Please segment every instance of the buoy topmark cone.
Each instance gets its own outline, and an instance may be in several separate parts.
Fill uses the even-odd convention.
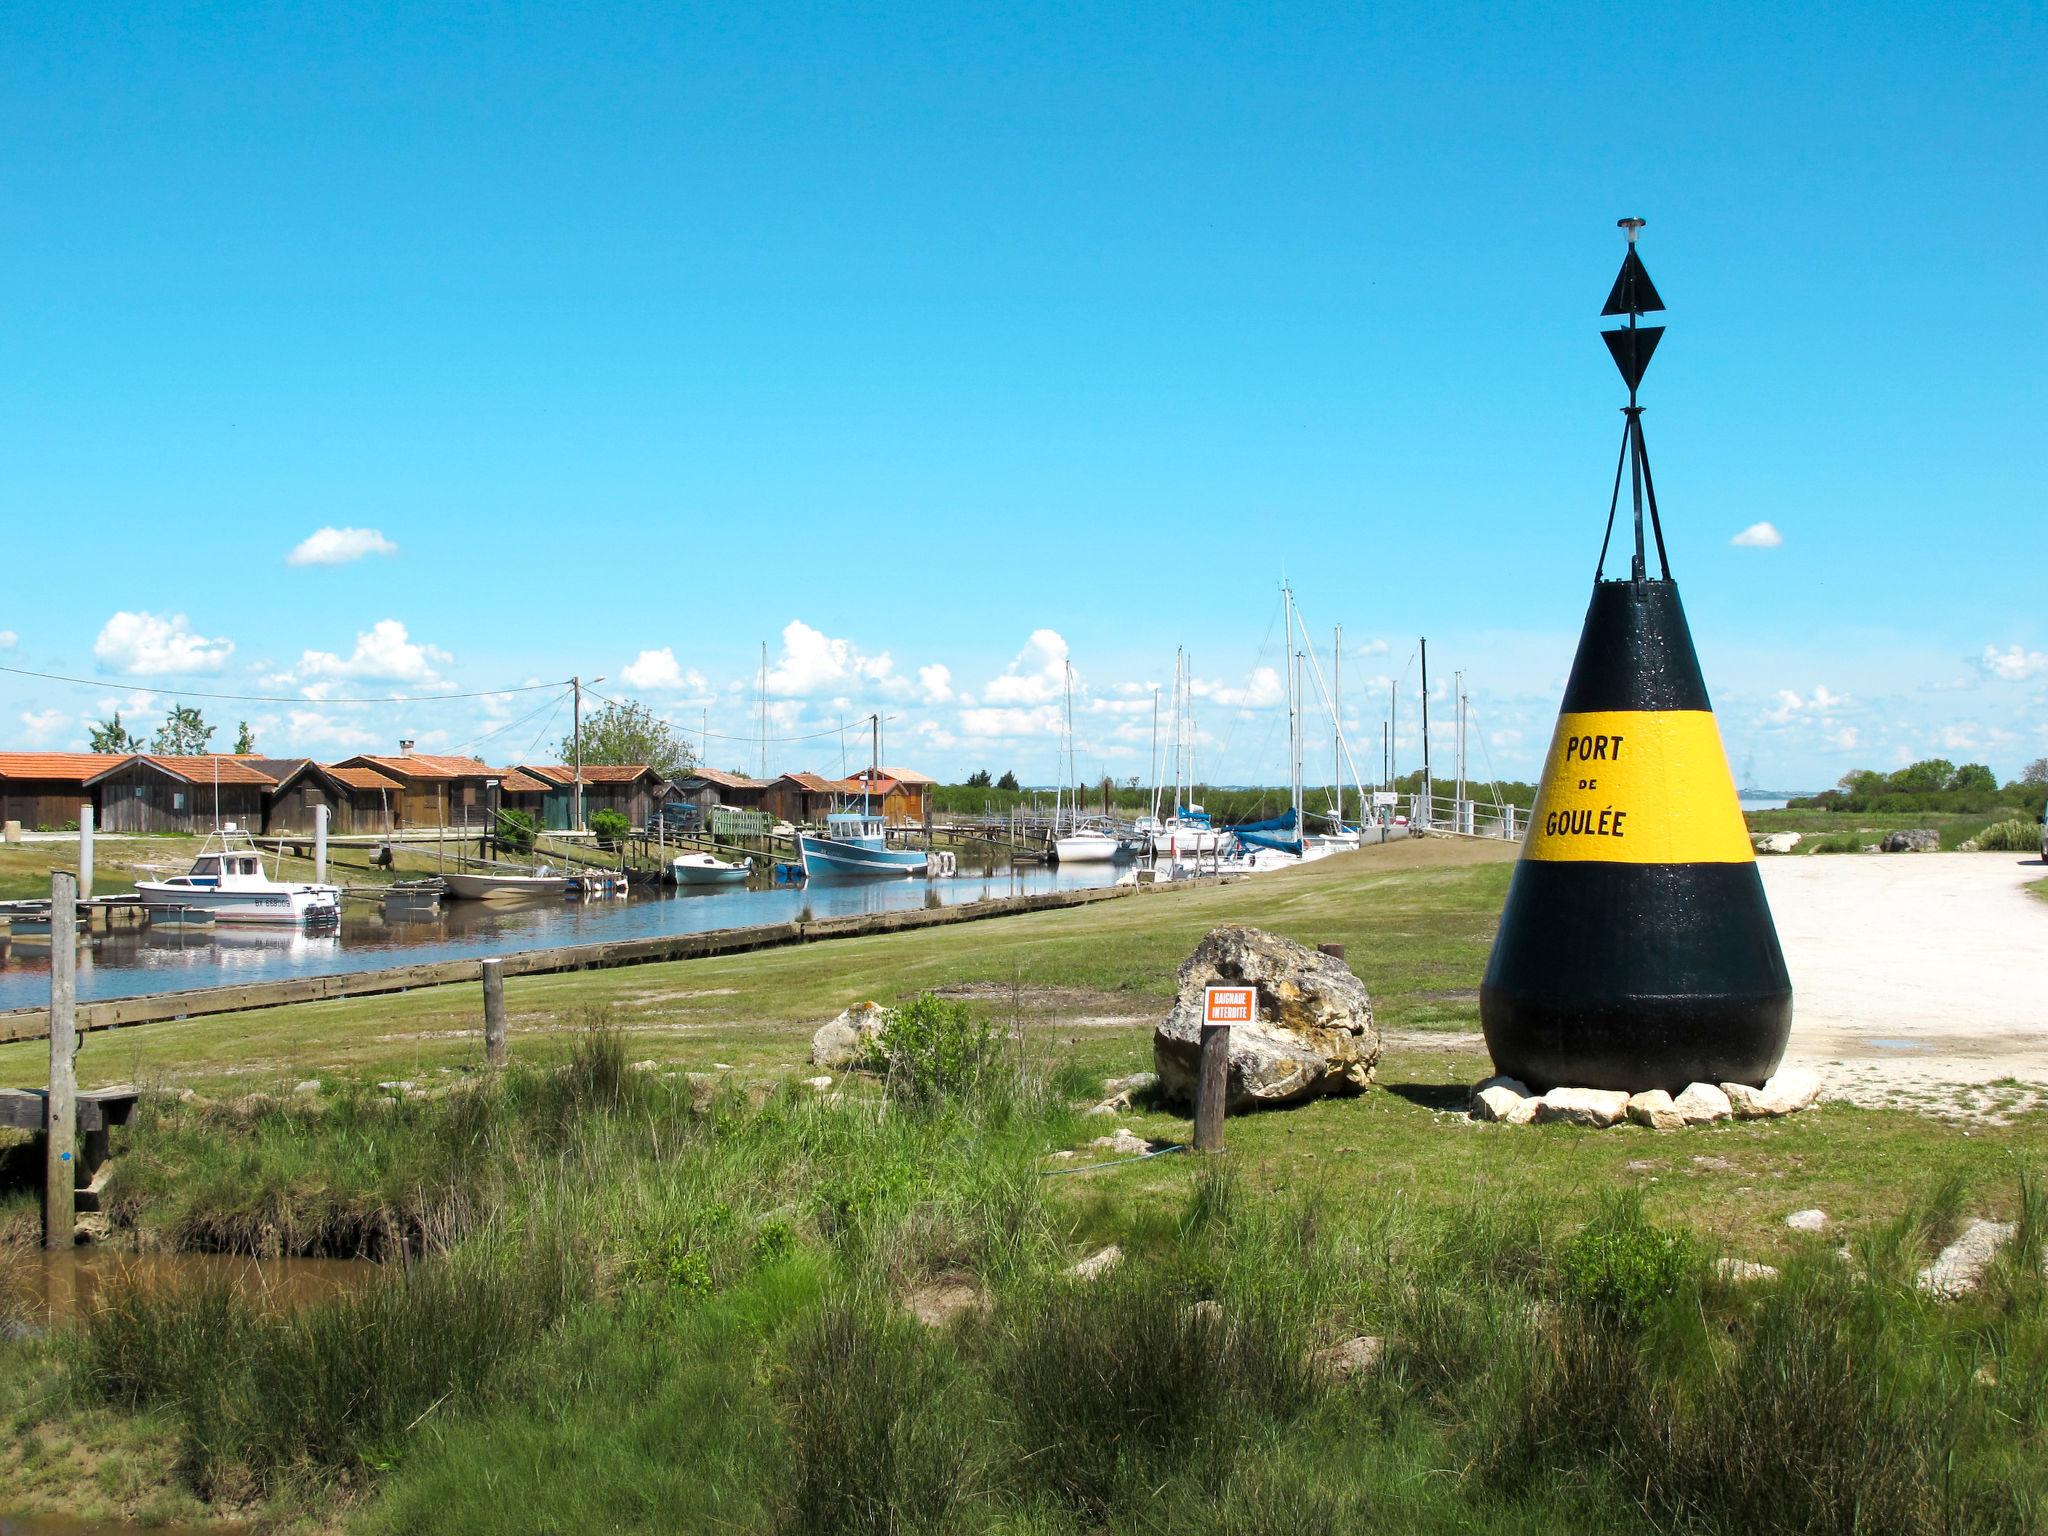
[[[1561,1085],[1677,1092],[1692,1081],[1761,1083],[1777,1068],[1790,1030],[1790,983],[1676,584],[1670,579],[1634,394],[1649,350],[1609,344],[1631,388],[1622,456],[1637,490],[1635,557],[1631,579],[1608,581],[1598,570],[1576,657],[1481,993],[1482,1022],[1496,1068],[1539,1089]],[[1615,292],[1654,295],[1627,223],[1632,248]],[[1646,576],[1644,509],[1659,553],[1661,578]]]

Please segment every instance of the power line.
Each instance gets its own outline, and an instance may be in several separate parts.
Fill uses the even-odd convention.
[[[842,733],[843,724],[804,735],[780,737],[773,736],[765,738],[769,744],[792,744],[829,738]],[[764,739],[756,734],[741,736],[712,732],[701,728],[698,734],[709,739],[731,742],[757,743]],[[624,704],[585,685],[584,693],[616,707],[625,708]],[[882,716],[884,723],[898,719],[897,715]]]
[[[126,687],[150,693],[218,701],[266,703],[290,705],[323,704],[403,704],[444,702],[505,696],[566,686],[561,682],[547,682],[500,689],[438,694],[395,695],[371,697],[333,697],[313,698],[306,695],[280,696],[247,695],[205,691],[166,685],[154,685],[137,679],[88,679],[0,665],[0,672],[43,680],[98,689]]]

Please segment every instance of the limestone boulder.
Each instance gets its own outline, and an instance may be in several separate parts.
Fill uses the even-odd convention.
[[[1979,1218],[1972,1221],[1917,1277],[1918,1289],[1937,1298],[1951,1300],[1971,1294],[1979,1288],[1985,1274],[2004,1246],[2011,1241],[2017,1231],[2017,1224]]]
[[[1673,1107],[1687,1126],[1731,1119],[1733,1111],[1728,1095],[1715,1085],[1695,1082],[1681,1092],[1673,1102]]]
[[[1759,853],[1776,854],[1790,854],[1802,842],[1802,834],[1790,831],[1759,834],[1752,839],[1754,850]]]
[[[1778,1117],[1808,1108],[1818,1099],[1822,1086],[1819,1076],[1807,1069],[1786,1068],[1775,1074],[1760,1087],[1731,1083],[1720,1085],[1736,1117],[1744,1120]]]
[[[892,1011],[871,1001],[848,1008],[814,1033],[810,1055],[813,1065],[842,1070],[856,1064],[892,1017]]]
[[[1939,833],[1931,829],[1902,829],[1888,834],[1880,844],[1882,850],[1889,853],[1939,851]]]
[[[1527,1124],[1535,1117],[1537,1100],[1525,1084],[1511,1077],[1497,1076],[1478,1084],[1473,1091],[1469,1112],[1473,1120],[1510,1124]]]
[[[1561,1087],[1552,1089],[1537,1101],[1534,1118],[1537,1123],[1566,1123],[1598,1128],[1609,1128],[1621,1121],[1626,1114],[1630,1096],[1623,1091]]]
[[[1661,1088],[1631,1095],[1627,1100],[1626,1115],[1631,1122],[1658,1130],[1673,1130],[1683,1128],[1687,1122],[1670,1095]]]
[[[1154,1047],[1159,1097],[1166,1103],[1192,1109],[1196,1089],[1205,987],[1211,984],[1251,984],[1257,995],[1257,1021],[1231,1028],[1225,1108],[1229,1112],[1294,1103],[1325,1095],[1360,1092],[1370,1084],[1381,1046],[1366,988],[1342,961],[1244,924],[1212,929],[1178,970],[1178,998],[1170,1014],[1155,1030]]]

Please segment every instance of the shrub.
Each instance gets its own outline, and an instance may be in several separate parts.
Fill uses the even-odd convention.
[[[891,1091],[909,1101],[928,1105],[973,1094],[995,1054],[998,1040],[993,1026],[960,1000],[924,993],[893,1012],[870,1048],[865,1065],[883,1075]]]
[[[601,809],[590,814],[588,820],[590,829],[602,846],[615,847],[627,837],[631,830],[631,820],[623,813],[609,809]]]
[[[2040,847],[2041,829],[2037,826],[2017,818],[1992,824],[1976,836],[1977,847],[1983,851],[2012,852],[2034,852]]]
[[[503,809],[496,813],[495,834],[498,842],[508,851],[521,854],[532,853],[540,827],[539,820],[530,813],[515,809]]]
[[[1610,1199],[1593,1221],[1562,1243],[1555,1265],[1565,1299],[1600,1321],[1634,1332],[1644,1326],[1658,1306],[1679,1292],[1693,1261],[1686,1234],[1658,1229],[1643,1215],[1639,1197],[1631,1194]]]

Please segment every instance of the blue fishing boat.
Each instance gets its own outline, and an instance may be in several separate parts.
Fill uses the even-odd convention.
[[[887,847],[885,818],[873,813],[870,795],[864,789],[861,812],[841,811],[827,814],[824,832],[801,831],[797,835],[798,855],[806,878],[888,878],[927,875],[930,857],[925,850]],[[880,760],[879,716],[870,716],[875,762]],[[863,777],[864,786],[871,786],[879,776],[879,768],[873,767]]]
[[[890,849],[886,844],[886,824],[880,816],[863,813],[834,813],[827,816],[823,833],[806,831],[798,833],[799,854],[806,878],[833,877],[879,878],[926,875],[930,856],[922,849]]]

